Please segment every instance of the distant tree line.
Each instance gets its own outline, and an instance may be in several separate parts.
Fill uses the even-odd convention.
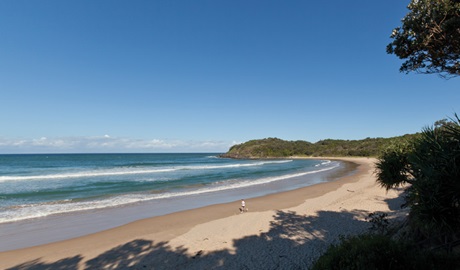
[[[227,153],[223,154],[222,157],[245,159],[272,158],[282,158],[296,156],[300,156],[307,157],[312,156],[316,157],[327,156],[342,157],[351,156],[376,157],[383,153],[384,150],[393,145],[397,145],[416,138],[419,134],[409,134],[407,135],[389,138],[368,138],[361,140],[346,140],[328,139],[319,141],[315,143],[300,140],[294,141],[288,141],[277,138],[268,138],[256,140],[251,140],[244,143],[232,146]]]

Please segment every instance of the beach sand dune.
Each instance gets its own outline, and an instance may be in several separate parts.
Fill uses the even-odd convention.
[[[210,206],[137,221],[120,227],[73,239],[45,245],[0,253],[0,269],[7,269],[308,269],[312,262],[332,243],[336,242],[340,235],[358,234],[367,230],[371,226],[366,220],[369,213],[379,211],[389,213],[390,217],[398,217],[406,214],[397,207],[402,204],[402,197],[399,191],[393,190],[387,191],[378,186],[375,181],[374,168],[375,159],[363,158],[340,158],[358,164],[357,172],[334,181],[300,189],[246,200],[246,204],[251,211],[240,214],[238,209],[240,202]]]

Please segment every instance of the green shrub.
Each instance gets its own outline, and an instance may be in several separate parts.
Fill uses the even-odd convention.
[[[460,262],[458,256],[445,254],[429,253],[422,251],[407,243],[399,242],[391,239],[387,236],[379,235],[366,234],[342,239],[338,245],[331,245],[327,251],[315,262],[312,269],[317,270],[326,270],[363,269],[457,269]]]
[[[455,240],[455,234],[459,233],[460,223],[460,120],[456,114],[452,121],[444,121],[434,127],[428,127],[422,130],[422,133],[413,140],[410,146],[404,145],[398,145],[385,152],[379,159],[376,165],[377,182],[382,186],[388,189],[407,183],[411,184],[405,188],[407,193],[406,205],[410,207],[410,222],[414,229],[420,232],[421,237],[435,239],[441,243]]]

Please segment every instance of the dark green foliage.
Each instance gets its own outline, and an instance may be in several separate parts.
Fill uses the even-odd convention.
[[[460,121],[453,125],[450,124],[436,129],[426,128],[423,132],[423,137],[416,141],[416,150],[409,155],[409,161],[413,169],[414,182],[409,193],[409,202],[411,202],[411,214],[413,218],[424,230],[429,232],[440,231],[441,233],[450,232],[456,229],[460,228],[460,128]]]
[[[317,157],[326,156],[365,156],[367,157],[380,155],[384,149],[388,148],[388,146],[413,137],[417,135],[406,135],[404,136],[389,138],[368,138],[361,140],[336,140],[330,139],[318,141],[317,143],[312,143],[304,141],[286,141],[276,138],[269,138],[258,140],[252,140],[245,143],[233,146],[230,149],[223,157],[238,158],[275,158],[295,156],[313,156]]]
[[[388,214],[384,213],[380,213],[374,212],[375,213],[370,213],[368,216],[368,221],[372,224],[370,230],[372,232],[380,234],[386,234],[388,231],[389,223],[388,218]]]
[[[420,250],[407,243],[392,240],[388,236],[367,234],[342,239],[338,245],[331,245],[327,251],[317,260],[311,269],[318,270],[323,270],[372,269],[428,269],[432,270],[441,269],[457,269],[460,262],[459,256],[455,255],[439,254]]]
[[[401,59],[405,60],[400,69],[401,72],[409,72],[414,71],[422,73],[438,73],[443,76],[447,77],[460,75],[460,1],[456,0],[439,0],[435,1],[425,0],[412,0],[408,6],[409,12],[402,20],[402,26],[394,29],[391,37],[394,41],[387,46],[387,52],[396,55]]]
[[[405,144],[401,144],[401,146],[392,146],[385,150],[376,164],[376,169],[377,181],[380,185],[388,190],[410,182],[409,175],[410,168],[408,165],[408,155],[409,147]]]
[[[460,121],[456,115],[456,119],[449,122],[444,122],[433,128],[425,128],[420,135],[415,139],[410,147],[395,148],[383,154],[377,164],[377,172],[378,182],[388,189],[408,182],[412,184],[406,188],[407,194],[407,204],[410,208],[410,221],[413,228],[419,232],[423,238],[436,239],[441,242],[455,240],[460,228]]]
[[[232,146],[229,151],[223,156],[227,157],[236,158],[261,158],[282,157],[286,157],[296,155],[305,155],[305,151],[310,147],[311,143],[303,141],[286,141],[276,138],[266,138],[268,139],[256,140],[252,140],[247,142],[243,144],[237,145]]]

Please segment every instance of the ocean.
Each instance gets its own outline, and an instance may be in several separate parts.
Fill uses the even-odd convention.
[[[239,206],[239,199],[245,199],[250,208],[250,198],[291,190],[324,182],[335,179],[334,174],[352,173],[345,162],[327,160],[293,159],[251,160],[240,160],[220,158],[218,153],[175,154],[42,154],[0,155],[0,251],[8,250],[53,242],[80,236],[115,227],[142,219],[205,206],[214,204],[235,202],[235,214]]]
[[[74,154],[0,155],[0,223],[11,222],[73,212],[116,207],[150,201],[188,197],[230,191],[238,197],[253,197],[314,184],[327,181],[318,174],[339,167],[339,162],[322,160],[239,160],[219,158],[217,153],[198,154]]]

